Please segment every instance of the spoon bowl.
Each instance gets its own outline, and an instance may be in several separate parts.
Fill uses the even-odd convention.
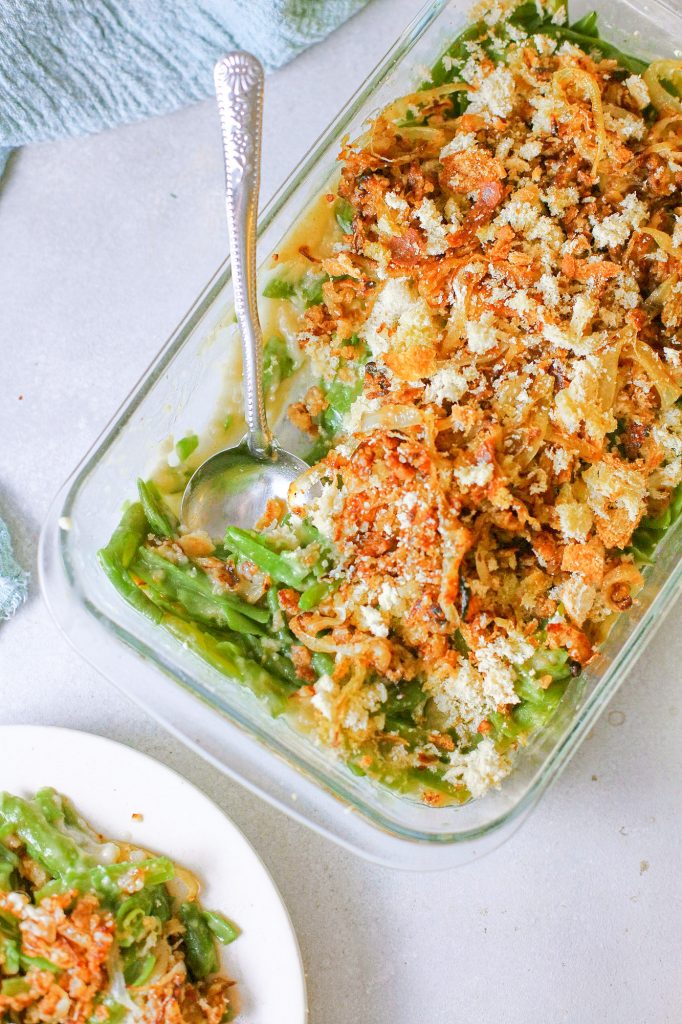
[[[264,74],[261,64],[254,56],[241,50],[226,54],[215,66],[214,78],[222,131],[225,172],[225,197],[231,256],[235,309],[242,344],[244,405],[247,433],[238,445],[214,454],[197,469],[188,482],[182,499],[181,514],[183,523],[193,531],[204,530],[214,541],[221,542],[228,525],[252,529],[271,497],[286,498],[290,483],[309,468],[302,460],[281,448],[273,437],[267,422],[263,378],[263,338],[257,308],[256,262],[256,229],[259,183]]]
[[[214,542],[222,542],[227,524],[252,529],[268,502],[272,498],[286,499],[290,483],[308,469],[305,462],[275,445],[272,446],[270,459],[254,457],[245,438],[236,446],[216,453],[200,466],[189,480],[184,494],[181,513],[184,524],[192,531],[202,530],[208,534]]]

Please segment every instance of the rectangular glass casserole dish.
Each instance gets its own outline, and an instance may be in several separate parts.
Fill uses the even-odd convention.
[[[238,369],[233,358],[235,338],[230,322],[231,288],[228,266],[219,271],[98,443],[55,499],[42,535],[40,564],[45,596],[56,619],[77,648],[121,688],[196,749],[284,810],[360,853],[396,866],[433,867],[458,863],[497,843],[517,824],[556,775],[613,692],[678,593],[682,579],[679,552],[680,524],[668,531],[635,609],[619,619],[595,665],[574,683],[548,728],[517,755],[514,771],[501,790],[463,806],[431,808],[380,789],[350,773],[281,720],[273,720],[252,695],[201,662],[123,602],[101,572],[95,554],[114,528],[122,498],[133,496],[135,477],[151,472],[171,437],[204,432],[226,388],[239,391]],[[341,138],[358,134],[364,120],[394,98],[413,90],[465,23],[467,5],[437,0],[421,13],[264,212],[259,233],[259,253],[264,262],[333,176]],[[682,16],[658,0],[638,10],[626,0],[600,9],[602,36],[646,58],[675,56],[674,41],[682,41]],[[573,20],[595,5],[578,3],[571,7]]]

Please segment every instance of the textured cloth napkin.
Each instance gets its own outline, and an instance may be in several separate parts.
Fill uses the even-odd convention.
[[[10,537],[4,522],[0,518],[0,620],[7,619],[11,617],[26,598],[28,582],[28,575],[17,564],[14,558]]]
[[[27,143],[93,132],[151,115],[166,113],[211,94],[213,64],[228,49],[243,48],[255,53],[269,69],[281,66],[301,50],[320,39],[366,4],[368,0],[38,0],[0,0],[0,175],[12,149]]]

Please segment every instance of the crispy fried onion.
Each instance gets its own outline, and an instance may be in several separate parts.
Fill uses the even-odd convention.
[[[428,108],[457,92],[469,90],[471,86],[464,82],[458,81],[425,90],[414,92],[398,99],[390,104],[382,110],[379,116],[388,121],[397,121],[402,119],[411,111],[417,108],[418,112],[423,115]]]
[[[394,430],[398,431],[420,426],[427,428],[429,419],[433,420],[433,414],[428,410],[418,408],[413,405],[390,404],[375,411],[365,412],[361,414],[358,432],[367,432],[375,430]]]
[[[564,67],[554,73],[553,82],[560,95],[565,99],[565,88],[572,84],[577,90],[581,91],[592,107],[596,138],[596,151],[592,167],[592,175],[596,175],[598,166],[606,150],[607,140],[601,94],[598,83],[594,76],[582,69],[575,67]]]
[[[364,138],[358,141],[363,144],[368,142],[369,151],[384,163],[395,163],[406,159],[410,161],[414,156],[413,152],[390,157],[381,152],[381,139],[391,143],[396,135],[415,141],[423,141],[440,149],[446,140],[445,132],[440,128],[428,125],[396,125],[410,112],[417,108],[418,115],[423,117],[428,109],[457,92],[467,90],[471,87],[463,82],[454,82],[431,89],[412,93],[395,101],[382,110],[372,123],[368,140]]]
[[[661,360],[652,348],[640,338],[635,338],[627,342],[627,347],[632,357],[641,367],[657,389],[663,409],[668,409],[676,403],[682,392],[676,384]]]
[[[682,61],[672,60],[660,60],[652,62],[643,74],[644,80],[648,88],[652,103],[658,111],[670,110],[682,112],[682,102],[680,98],[671,94],[662,83],[667,80],[677,88],[682,87]]]
[[[640,229],[641,233],[645,234],[651,237],[665,253],[677,260],[682,261],[682,250],[674,245],[671,236],[667,233],[657,229],[648,226]]]
[[[300,516],[305,516],[307,508],[315,489],[329,473],[327,464],[323,461],[315,464],[298,477],[291,483],[288,491],[287,500],[290,510]]]
[[[682,128],[682,113],[675,113],[662,118],[654,123],[649,130],[649,138],[655,142],[666,138],[670,133],[675,132]]]
[[[653,153],[661,155],[669,160],[677,160],[682,159],[682,113],[676,113],[661,119],[651,126],[648,137],[648,142],[644,150],[645,153]]]
[[[371,664],[380,672],[387,672],[390,666],[392,653],[391,644],[384,638],[369,637],[357,630],[353,635],[358,635],[362,639],[354,640],[341,640],[335,636],[335,629],[343,624],[340,616],[329,616],[312,613],[302,613],[289,620],[289,627],[300,642],[313,652],[333,654],[353,658],[360,658]],[[344,627],[344,636],[349,631]],[[325,635],[319,636],[322,631]]]
[[[660,310],[671,295],[673,286],[677,281],[677,274],[671,274],[652,291],[646,299],[644,305],[651,313]]]
[[[607,606],[613,611],[617,612],[627,610],[632,604],[632,594],[638,590],[643,584],[642,576],[636,566],[630,562],[621,562],[606,574],[602,583],[601,592]]]

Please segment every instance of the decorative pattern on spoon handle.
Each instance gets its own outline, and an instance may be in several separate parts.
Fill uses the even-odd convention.
[[[225,55],[215,66],[214,79],[222,131],[225,169],[225,191],[236,315],[241,331],[243,359],[245,416],[248,428],[248,443],[255,455],[270,453],[273,437],[267,424],[263,386],[263,339],[257,311],[256,256],[256,231],[260,174],[260,160],[264,75],[260,62],[248,52],[236,51]]]

